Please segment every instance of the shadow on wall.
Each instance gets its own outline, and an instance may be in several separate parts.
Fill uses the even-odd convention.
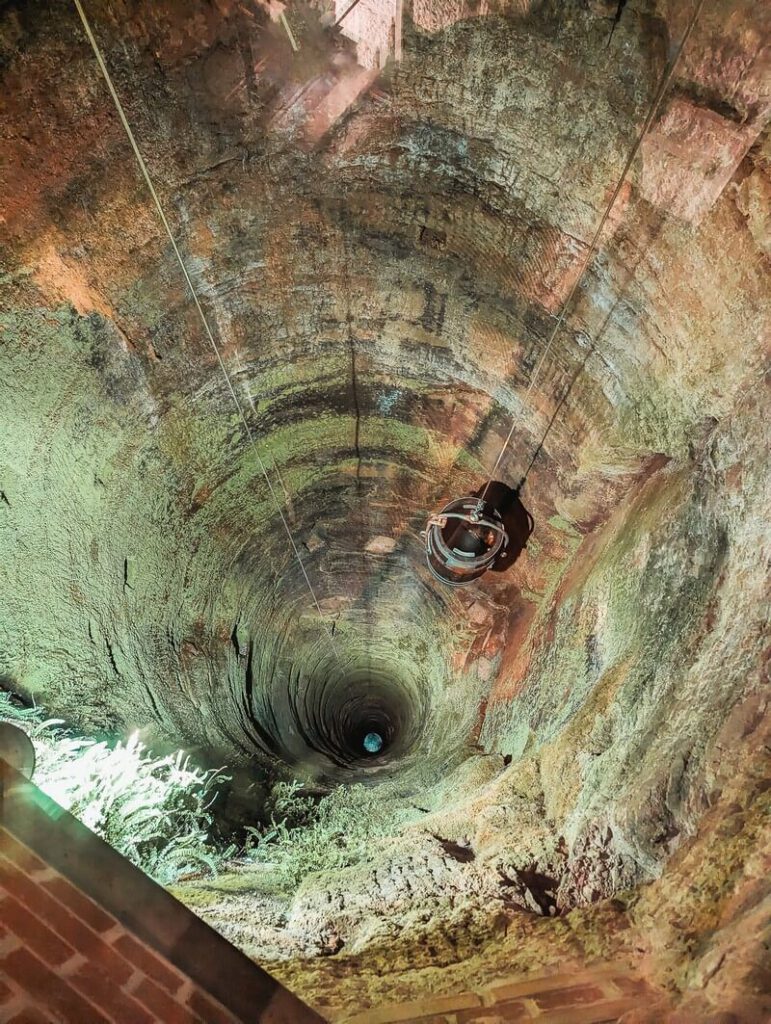
[[[490,568],[490,571],[498,573],[506,572],[518,559],[526,547],[534,527],[534,520],[520,500],[519,491],[500,481],[493,481],[487,490],[486,501],[499,512],[509,539],[506,549]],[[484,489],[484,485],[475,493],[475,497],[480,497]]]

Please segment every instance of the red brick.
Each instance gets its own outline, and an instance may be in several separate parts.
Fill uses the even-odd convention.
[[[178,1002],[163,989],[152,981],[146,978],[131,993],[138,1000],[164,1024],[200,1024],[200,1019],[189,1009]]]
[[[508,1022],[527,1021],[532,1020],[526,1005],[520,1001],[508,1001],[503,1003],[496,1004],[494,1008],[490,1007],[464,1011],[457,1014],[456,1020],[457,1024],[474,1024],[478,1021],[482,1022],[498,1016]]]
[[[616,976],[611,979],[613,984],[625,995],[651,995],[650,990],[646,983],[640,979],[622,976]]]
[[[394,1024],[399,1021],[405,1024],[415,1021],[423,1022],[424,1018],[458,1014],[465,1010],[481,1014],[482,1000],[478,994],[466,992],[448,996],[436,995],[416,1001],[388,1006],[373,1007],[354,1016],[351,1020],[351,1024]]]
[[[6,984],[4,980],[0,977],[0,1003],[6,1002],[13,994],[13,992],[9,985]]]
[[[62,877],[59,876],[43,883],[45,889],[66,906],[78,917],[97,932],[107,932],[117,924],[116,919],[106,913],[92,900]]]
[[[618,1021],[627,1012],[639,1006],[635,1001],[625,997],[614,1001],[608,1001],[580,1006],[564,1007],[551,1011],[547,1011],[533,1018],[543,1024],[607,1024]],[[689,1019],[687,1024],[697,1024]],[[655,1017],[656,1022],[664,1018]]]
[[[50,929],[22,904],[17,901],[10,893],[6,893],[2,906],[3,922],[21,942],[42,958],[44,962],[52,966],[59,966],[71,958],[76,951]]]
[[[41,920],[85,957],[98,963],[109,972],[116,984],[123,985],[133,973],[134,968],[114,951],[104,940],[41,887],[32,881],[7,860],[0,856],[0,885],[10,892]]]
[[[20,1010],[11,1018],[7,1019],[7,1024],[51,1024],[52,1020],[50,1014],[45,1014],[30,1005]],[[1,1018],[3,1021],[7,1018]]]
[[[585,985],[552,990],[547,992],[533,994],[532,998],[540,1009],[544,1010],[556,1008],[578,1006],[590,1004],[606,998],[601,990],[593,986]]]
[[[7,974],[21,987],[34,998],[41,1002],[65,1024],[105,1024],[109,1020],[89,1002],[81,997],[69,984],[50,971],[43,962],[26,949],[20,948],[5,956],[3,967]]]
[[[233,1024],[236,1019],[223,1007],[197,989],[193,989],[188,1001],[190,1008],[207,1024]]]
[[[29,874],[38,871],[48,870],[48,866],[41,860],[27,847],[19,842],[5,830],[0,827],[0,852],[16,864],[22,870]]]
[[[113,943],[114,948],[137,968],[172,994],[176,993],[185,978],[172,969],[165,960],[128,934],[124,933],[117,938]]]
[[[109,975],[90,961],[81,965],[68,979],[73,987],[77,988],[82,994],[117,1021],[133,1024],[154,1024],[155,1018],[130,996],[124,994]]]
[[[45,900],[50,898],[30,877],[19,868],[17,864],[4,856],[0,855],[0,891],[7,891],[20,899],[31,909],[38,913],[42,913],[45,909]],[[36,893],[35,903],[25,898],[25,893]],[[42,902],[38,903],[39,898]]]

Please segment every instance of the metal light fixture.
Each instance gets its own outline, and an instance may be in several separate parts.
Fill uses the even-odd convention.
[[[4,761],[12,768],[28,779],[31,779],[35,766],[35,752],[33,744],[26,732],[9,722],[0,722],[0,760]]]
[[[481,577],[503,553],[509,542],[509,538],[499,512],[485,500],[474,495],[453,500],[438,513],[429,517],[425,532],[427,563],[433,575],[442,582],[454,586],[465,586]]]

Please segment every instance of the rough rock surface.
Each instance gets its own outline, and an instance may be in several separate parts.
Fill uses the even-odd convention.
[[[627,4],[608,42],[617,4],[601,1],[404,4],[400,64],[361,68],[356,41],[321,24],[324,3],[288,5],[299,52],[263,3],[123,0],[88,9],[256,443],[250,445],[71,4],[13,1],[0,10],[0,262],[0,677],[91,733],[129,733],[250,772],[256,765],[325,782],[402,780],[403,794],[426,809],[377,853],[377,864],[314,880],[283,904],[239,872],[186,893],[219,928],[278,969],[319,1006],[463,984],[463,973],[645,949],[653,979],[700,1014],[713,1006],[754,1014],[762,922],[757,805],[762,775],[752,752],[765,710],[768,543],[769,106],[767,46],[771,13],[751,0],[714,0],[706,5],[554,345],[544,349],[689,13],[671,0]],[[429,512],[485,481],[513,421],[517,427],[498,474],[512,485],[530,468],[522,496],[536,527],[516,565],[461,592],[441,588],[426,570],[420,533]],[[339,724],[374,699],[396,725],[391,754],[364,768],[339,756]],[[276,508],[290,527],[319,604],[314,606]],[[446,784],[421,792],[426,767]]]

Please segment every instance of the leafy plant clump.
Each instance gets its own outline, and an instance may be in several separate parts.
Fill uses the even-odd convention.
[[[213,820],[211,808],[219,786],[225,779],[220,769],[205,771],[194,766],[182,752],[160,757],[153,756],[135,735],[113,747],[104,742],[74,737],[62,727],[62,720],[46,719],[42,709],[21,707],[9,693],[0,691],[0,721],[8,721],[23,729],[31,737],[36,753],[35,785],[160,884],[168,885],[178,880],[182,875],[203,869],[213,874],[236,848],[220,849],[209,841]]]
[[[397,834],[400,828],[416,820],[420,816],[415,807],[397,799],[382,786],[342,785],[317,801],[302,794],[301,783],[280,783],[274,786],[270,798],[270,823],[261,829],[249,828],[245,855],[249,861],[263,865],[276,888],[292,890],[307,876],[317,872],[327,873],[367,862],[382,850],[383,840]]]
[[[212,807],[221,785],[229,780],[221,770],[201,770],[181,752],[154,757],[136,735],[116,744],[73,736],[59,719],[46,719],[42,708],[22,706],[11,694],[0,690],[0,721],[9,721],[28,732],[36,751],[35,783],[39,788],[159,883],[168,886],[203,872],[213,876],[228,863],[258,865],[265,884],[277,892],[291,893],[305,877],[318,872],[330,872],[369,862],[382,851],[383,844],[424,814],[409,798],[386,783],[373,787],[362,785],[340,786],[321,798],[308,794],[299,781],[274,783],[266,806],[260,808],[261,826],[247,826],[245,840],[238,845],[217,841]]]

